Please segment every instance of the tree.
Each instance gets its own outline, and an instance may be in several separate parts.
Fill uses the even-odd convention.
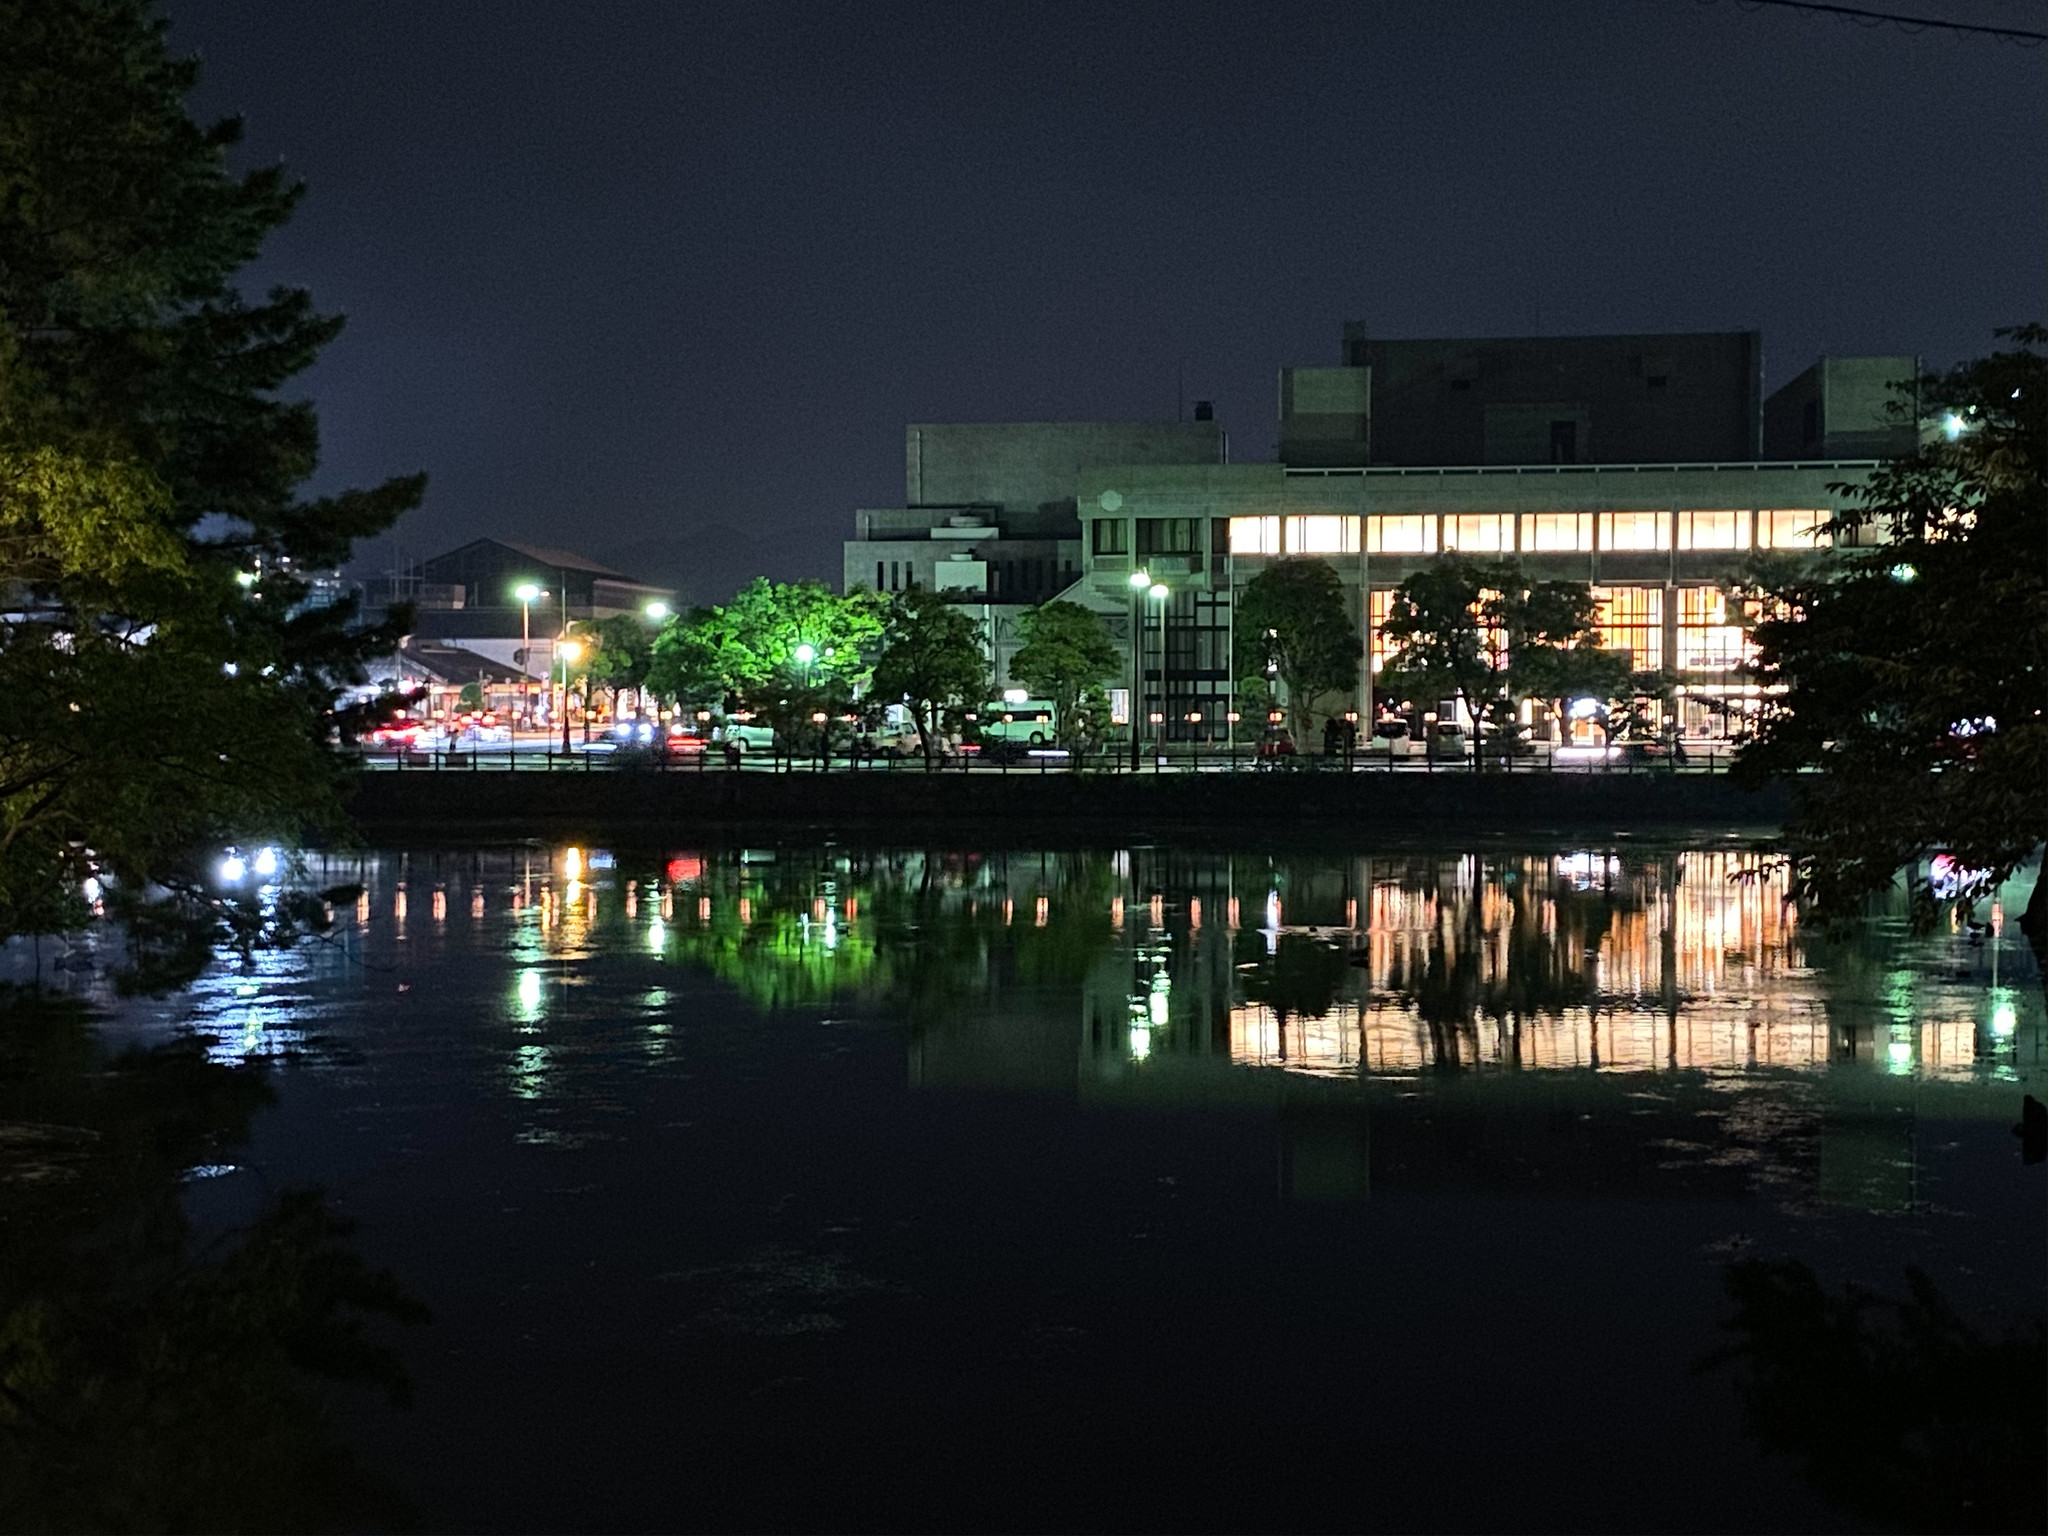
[[[1360,667],[1360,636],[1346,608],[1342,584],[1335,571],[1324,561],[1306,558],[1276,560],[1248,583],[1239,601],[1235,622],[1235,670],[1242,676],[1272,671],[1287,688],[1287,703],[1296,740],[1306,741],[1315,701],[1325,694],[1354,688]]]
[[[1915,877],[1919,860],[1943,851],[1982,876],[1975,888],[2005,879],[2048,840],[2048,361],[2048,329],[2030,325],[2007,332],[2012,348],[1917,381],[1918,400],[1941,426],[1915,454],[1885,463],[1848,492],[1849,504],[1829,525],[1833,554],[1805,565],[1774,559],[1753,566],[1741,586],[1758,654],[1751,675],[1765,690],[1755,727],[1737,751],[1736,771],[1751,784],[1782,777],[1790,782],[1794,811],[1783,832],[1796,892],[1825,916],[1844,920],[1905,870],[1919,919],[1931,922],[1948,899],[1969,900],[1967,887],[1941,896]],[[2048,880],[2039,880],[2022,923],[2037,949],[2048,950]]]
[[[0,0],[0,569],[18,617],[0,626],[0,931],[30,931],[75,910],[80,880],[97,874],[133,917],[129,936],[204,961],[203,935],[254,921],[209,879],[222,844],[297,840],[340,821],[339,773],[326,740],[357,720],[333,709],[339,686],[361,680],[365,658],[389,649],[406,620],[368,631],[350,603],[310,607],[303,573],[340,564],[354,539],[379,532],[421,497],[421,476],[313,500],[299,494],[319,455],[312,407],[277,395],[341,328],[298,289],[247,300],[233,280],[303,192],[275,166],[236,176],[226,166],[241,125],[193,123],[183,106],[197,66],[167,55],[163,25],[144,0]]]
[[[1511,741],[1518,730],[1521,703],[1532,698],[1560,706],[1567,698],[1633,699],[1632,677],[1625,659],[1599,648],[1595,601],[1587,583],[1564,581],[1530,581],[1517,561],[1481,564],[1447,554],[1396,587],[1383,633],[1396,644],[1381,686],[1415,699],[1434,700],[1455,694],[1500,743]]]
[[[1075,603],[1054,599],[1029,610],[1018,621],[1023,642],[1010,661],[1010,675],[1024,687],[1053,704],[1057,738],[1064,745],[1071,747],[1083,740],[1088,722],[1082,717],[1083,700],[1100,689],[1105,680],[1116,674],[1122,662],[1099,616]]]
[[[873,671],[873,693],[877,699],[909,703],[928,763],[942,710],[985,702],[989,684],[982,629],[961,608],[930,589],[912,585],[890,603],[885,624],[883,649]]]
[[[665,698],[707,705],[731,700],[744,707],[769,708],[798,694],[850,698],[867,684],[881,640],[887,599],[861,589],[841,597],[817,580],[784,584],[757,577],[724,605],[699,607],[670,621],[653,642],[646,683]]]
[[[640,689],[645,685],[652,660],[653,637],[644,621],[631,615],[617,615],[594,621],[579,621],[571,631],[582,644],[578,672],[587,701],[596,687],[608,690],[613,714],[617,713],[619,693],[625,688]]]

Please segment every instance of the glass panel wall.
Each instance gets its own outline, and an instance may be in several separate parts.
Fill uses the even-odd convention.
[[[1242,516],[1231,518],[1229,522],[1230,552],[1235,555],[1276,555],[1281,553],[1280,531],[1281,519],[1276,516]]]
[[[1678,549],[1685,550],[1745,549],[1749,547],[1749,526],[1750,514],[1746,511],[1686,511],[1679,514]]]
[[[1367,548],[1370,553],[1434,553],[1436,549],[1437,518],[1433,515],[1414,515],[1372,516],[1367,519]]]
[[[1492,514],[1470,515],[1445,516],[1443,541],[1447,550],[1481,553],[1511,552],[1515,546],[1513,515]]]
[[[1758,546],[1764,548],[1811,549],[1826,547],[1831,541],[1828,535],[1819,530],[1833,515],[1825,510],[1772,510],[1758,513]]]
[[[1525,552],[1547,552],[1588,551],[1592,549],[1593,515],[1588,513],[1572,514],[1530,514],[1524,516],[1522,547]]]
[[[1730,671],[1742,665],[1750,652],[1746,632],[1740,625],[1730,623],[1724,594],[1714,587],[1689,587],[1678,589],[1677,668],[1683,671]]]
[[[1600,514],[1600,543],[1602,549],[1616,551],[1645,551],[1670,549],[1670,529],[1669,514],[1662,512],[1619,512]]]
[[[1286,549],[1290,554],[1354,554],[1358,552],[1359,521],[1356,517],[1329,515],[1308,515],[1287,518]]]
[[[1628,652],[1632,670],[1659,670],[1663,664],[1663,588],[1643,586],[1597,586],[1591,589],[1597,605],[1596,623],[1602,648]]]

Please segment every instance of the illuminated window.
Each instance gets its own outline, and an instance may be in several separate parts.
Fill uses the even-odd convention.
[[[1390,617],[1394,593],[1392,589],[1376,589],[1371,593],[1369,636],[1371,670],[1376,674],[1381,671],[1392,648],[1382,630]]]
[[[1811,549],[1825,547],[1831,542],[1829,536],[1820,530],[1832,515],[1825,510],[1781,510],[1758,512],[1758,545],[1764,548]]]
[[[1730,623],[1725,595],[1713,587],[1691,587],[1678,589],[1677,667],[1683,671],[1731,671],[1743,664],[1751,652],[1746,631],[1738,624]]]
[[[1535,514],[1525,517],[1523,547],[1525,552],[1553,552],[1590,550],[1592,546],[1592,514]]]
[[[1434,553],[1436,546],[1436,520],[1434,516],[1403,515],[1399,516],[1375,516],[1367,520],[1368,551],[1374,553]]]
[[[1603,649],[1628,652],[1631,669],[1639,671],[1660,669],[1663,663],[1663,589],[1652,587],[1595,587],[1591,590],[1597,604],[1596,623]]]
[[[1679,514],[1678,548],[1682,550],[1723,550],[1748,548],[1748,527],[1749,513],[1742,511],[1686,511]]]
[[[1287,519],[1286,545],[1288,553],[1305,554],[1358,553],[1358,518],[1329,515],[1291,517]]]
[[[1235,555],[1276,555],[1281,552],[1280,537],[1281,518],[1275,516],[1260,517],[1235,517],[1229,520],[1230,552]]]
[[[1098,556],[1127,554],[1129,550],[1128,541],[1128,523],[1121,519],[1097,519],[1093,525],[1093,553]]]
[[[1286,548],[1291,555],[1356,555],[1358,551],[1358,518],[1331,518],[1322,515],[1321,518],[1287,518],[1286,523]]]
[[[1514,547],[1514,525],[1512,515],[1458,515],[1446,517],[1444,525],[1444,544],[1446,549],[1471,552],[1491,552],[1512,551]]]
[[[1668,514],[1661,512],[1621,512],[1601,514],[1600,540],[1603,550],[1622,551],[1668,550],[1670,534]]]

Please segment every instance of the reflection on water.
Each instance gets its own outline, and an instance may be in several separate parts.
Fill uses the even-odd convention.
[[[1097,1073],[1176,1057],[1334,1078],[1496,1071],[1739,1072],[1855,1067],[1920,1081],[2016,1083],[2040,1058],[2041,996],[2024,949],[2003,931],[1987,943],[1952,934],[1909,941],[1898,913],[1854,945],[1804,935],[1784,897],[1784,874],[1737,850],[1278,859],[1156,850],[1015,855],[911,851],[693,850],[656,861],[569,848],[434,860],[426,882],[402,858],[334,868],[366,880],[358,930],[387,909],[396,941],[433,941],[406,928],[408,881],[430,885],[434,926],[512,924],[509,1014],[527,1032],[544,1023],[549,991],[576,984],[574,964],[625,946],[719,976],[759,1009],[880,1006],[904,1012],[924,1035],[999,1033],[1020,1007],[1041,1019],[1071,1009],[1075,1065]],[[285,1008],[259,976],[222,981],[223,1049],[269,1054],[290,1047]],[[520,1045],[521,1081],[546,1051]]]
[[[1913,1116],[1935,1092],[1942,1114],[2005,1115],[2043,1071],[2043,997],[2029,955],[1997,906],[1990,935],[1908,936],[1901,913],[1878,916],[1855,944],[1802,932],[1779,871],[1742,849],[1572,849],[1492,854],[1284,857],[1155,849],[1029,853],[831,848],[689,849],[658,857],[567,847],[375,859],[332,869],[369,887],[353,943],[389,912],[391,943],[445,945],[464,916],[478,941],[506,950],[502,1084],[513,1099],[545,1106],[563,1070],[555,1020],[600,958],[636,955],[718,977],[761,1013],[808,1009],[907,1022],[910,1079],[923,1090],[1001,1086],[1074,1094],[1091,1103],[1311,1103],[1310,1084],[1396,1108],[1412,1083],[1470,1082],[1494,1115],[1512,1111],[1520,1082],[1580,1096],[1639,1161],[1668,1172],[1746,1167],[1745,1177],[1872,1209],[1910,1209],[1914,1196]],[[245,976],[217,983],[218,1052],[289,1049],[291,1002]],[[1372,1178],[1333,1171],[1347,1157],[1298,1124],[1289,1129],[1301,1189],[1366,1189]],[[658,985],[632,1011],[641,1050],[659,1059],[674,1025]],[[433,933],[406,927],[407,890],[432,890]]]
[[[187,1201],[320,1169],[442,1321],[410,1360],[434,1409],[387,1449],[442,1524],[677,1526],[796,1529],[849,1524],[1362,1528],[1814,1523],[1721,1469],[1743,1453],[1736,1402],[1687,1375],[1725,1312],[1717,1281],[1726,1260],[1782,1254],[1896,1290],[1904,1262],[1921,1263],[1980,1320],[2039,1294],[2038,1229],[2013,1213],[2034,1176],[2006,1135],[2025,1090],[2045,1097],[2043,991],[2005,906],[1990,933],[1911,937],[1897,913],[1845,944],[1800,929],[1777,877],[1735,847],[1278,856],[1169,849],[1022,852],[814,846],[405,852],[334,861],[321,877],[363,883],[361,903],[324,943],[213,973],[173,1007],[172,1027],[217,1077],[285,1084],[253,1144],[182,1155]],[[1519,1430],[1491,1492],[1441,1426],[1480,1400]],[[1583,1476],[1585,1423],[1610,1447],[1597,1480]],[[1357,1446],[1374,1446],[1372,1507],[1358,1506]],[[643,1456],[652,1423],[688,1454]],[[989,1518],[986,1487],[1006,1487],[1007,1523]],[[1097,1432],[1103,1422],[1143,1427],[1144,1444]]]

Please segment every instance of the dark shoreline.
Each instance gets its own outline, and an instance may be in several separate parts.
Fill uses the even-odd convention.
[[[763,836],[924,842],[936,835],[1045,846],[1123,843],[1304,846],[1437,841],[1440,837],[1759,838],[1775,833],[1790,805],[1782,785],[1751,794],[1720,775],[1439,775],[1327,774],[1110,776],[913,774],[537,773],[407,771],[364,774],[349,805],[363,836],[372,842],[677,835],[719,839]]]

